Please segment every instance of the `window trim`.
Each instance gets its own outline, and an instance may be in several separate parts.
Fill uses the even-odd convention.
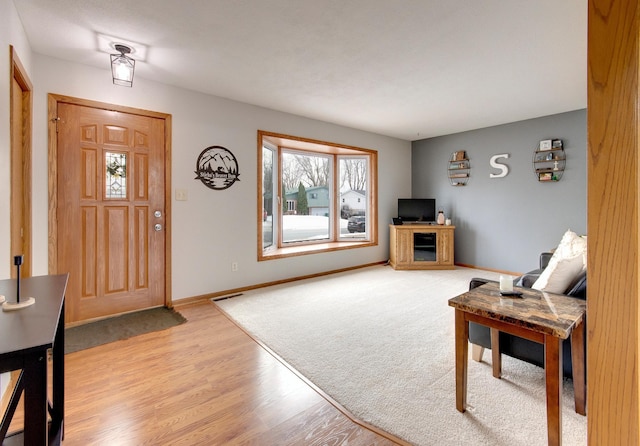
[[[262,261],[316,253],[326,252],[374,246],[378,246],[378,236],[377,151],[368,149],[259,130],[257,134],[258,157],[257,170],[257,239],[258,261]],[[334,173],[333,178],[331,202],[334,228],[339,227],[340,213],[340,200],[337,194],[339,180],[337,166],[340,155],[365,156],[369,158],[368,184],[370,189],[368,192],[369,236],[367,240],[347,240],[341,239],[339,233],[330,235],[330,241],[302,243],[293,245],[282,246],[279,234],[273,233],[274,239],[272,246],[263,250],[263,147],[266,142],[269,147],[276,150],[275,155],[277,166],[273,166],[274,174],[277,178],[275,189],[278,196],[277,202],[281,203],[281,190],[280,153],[281,149],[294,150],[332,155]],[[282,213],[278,212],[278,228],[282,227]]]

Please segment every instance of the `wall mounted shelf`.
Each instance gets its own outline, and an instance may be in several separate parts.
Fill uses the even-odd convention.
[[[539,182],[557,182],[562,178],[566,163],[566,157],[562,142],[562,140],[552,140],[551,146],[541,144],[534,152],[532,162],[534,174]]]
[[[465,186],[469,180],[470,174],[470,162],[466,155],[466,151],[458,151],[453,153],[447,164],[447,172],[451,185],[456,186]]]

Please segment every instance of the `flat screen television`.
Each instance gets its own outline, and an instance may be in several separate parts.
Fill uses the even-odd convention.
[[[402,198],[398,200],[398,217],[405,222],[417,221],[426,222],[435,222],[436,218],[436,199],[406,199]]]

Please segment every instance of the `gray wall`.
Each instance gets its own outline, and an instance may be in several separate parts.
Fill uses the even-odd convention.
[[[586,109],[455,134],[412,142],[412,197],[417,198],[436,198],[438,208],[443,210],[456,226],[455,245],[455,262],[485,268],[517,272],[524,272],[537,267],[538,253],[556,246],[567,229],[571,229],[579,234],[586,234]],[[559,182],[540,183],[535,176],[532,165],[533,152],[541,139],[563,139],[567,161],[564,174]],[[471,164],[471,174],[466,187],[451,186],[447,174],[447,165],[452,153],[458,150],[466,150]],[[490,178],[490,173],[499,173],[488,164],[491,156],[508,152],[510,158],[499,161],[509,166],[509,173],[504,178]]]
[[[171,237],[172,291],[174,300],[230,290],[376,262],[385,261],[388,257],[389,234],[388,223],[395,210],[396,197],[410,195],[411,142],[266,109],[151,81],[136,77],[134,88],[125,88],[112,85],[108,66],[98,69],[34,53],[31,76],[34,86],[33,157],[33,245],[34,271],[38,274],[47,272],[48,226],[47,92],[172,114],[172,179]],[[257,133],[258,129],[375,150],[378,154],[379,244],[372,246],[262,261],[258,261],[256,240],[257,234]],[[194,179],[194,164],[201,150],[212,145],[222,145],[234,153],[240,167],[240,181],[224,191],[213,191]],[[188,200],[175,201],[175,189],[187,190]],[[237,271],[231,271],[234,263],[238,266]]]

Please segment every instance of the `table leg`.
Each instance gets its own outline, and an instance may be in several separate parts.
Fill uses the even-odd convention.
[[[545,335],[545,364],[546,386],[547,419],[548,429],[548,444],[551,446],[559,446],[562,442],[561,396],[562,394],[562,340],[556,337],[549,335]]]
[[[499,341],[499,330],[494,328],[490,328],[491,343],[492,355],[492,364],[493,376],[496,378],[501,378],[501,357]]]
[[[61,314],[59,318],[53,346],[52,357],[52,410],[51,415],[50,444],[59,445],[62,441],[64,437],[64,374],[65,370],[64,365],[65,360],[64,355],[65,333],[64,329],[65,305],[63,301]]]
[[[571,341],[573,381],[575,400],[575,408],[576,412],[582,415],[586,415],[586,379],[585,368],[584,345],[584,324],[582,320],[574,329],[571,335]]]
[[[24,445],[47,445],[47,366],[46,351],[37,351],[25,357],[24,374]]]
[[[455,309],[455,340],[456,362],[456,407],[458,411],[465,412],[466,408],[467,384],[468,339],[469,325],[465,317],[465,312]]]

